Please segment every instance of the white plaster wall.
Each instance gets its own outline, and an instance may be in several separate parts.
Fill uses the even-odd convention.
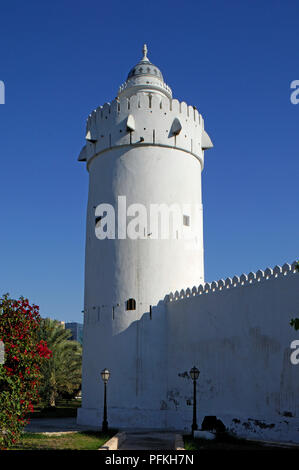
[[[113,426],[166,428],[190,430],[192,419],[192,383],[188,373],[195,364],[201,371],[198,386],[198,424],[207,415],[215,415],[222,420],[227,427],[242,436],[264,439],[299,442],[299,367],[290,363],[290,343],[299,336],[289,325],[290,319],[298,312],[299,300],[299,274],[293,272],[289,265],[284,265],[284,269],[278,268],[241,277],[244,285],[235,277],[235,287],[231,279],[213,284],[215,291],[209,290],[207,294],[200,287],[181,293],[182,299],[159,303],[153,310],[152,319],[145,313],[138,322],[134,322],[126,330],[110,339],[107,328],[102,335],[98,329],[93,336],[95,349],[99,336],[105,343],[104,349],[110,348],[111,354],[106,356],[112,375],[109,385],[109,421]],[[80,411],[81,422],[95,423],[102,417],[102,384],[97,380],[92,385],[99,404],[98,411],[86,408]],[[123,360],[127,360],[129,351],[128,367],[123,368]],[[98,349],[100,358],[105,353]]]
[[[115,383],[122,383],[122,394],[118,384],[115,394],[111,393],[110,398],[112,406],[135,406],[137,398],[136,389],[142,375],[139,363],[138,344],[146,344],[138,337],[140,325],[134,321],[142,317],[155,304],[178,285],[185,287],[191,284],[202,282],[203,274],[202,213],[197,221],[191,214],[191,225],[197,223],[198,242],[199,246],[194,251],[185,240],[129,240],[100,240],[96,238],[94,228],[95,224],[94,209],[101,201],[115,204],[118,195],[126,195],[128,204],[135,202],[143,203],[148,209],[150,203],[162,203],[170,204],[176,201],[193,204],[201,204],[201,166],[196,158],[184,152],[176,150],[145,147],[141,153],[139,148],[124,152],[120,149],[105,153],[101,158],[94,159],[90,168],[90,187],[87,222],[85,289],[84,353],[83,360],[83,408],[97,408],[99,397],[99,371],[105,367],[120,375]],[[130,298],[136,299],[137,307],[136,311],[125,311],[125,301]],[[153,332],[148,337],[148,355],[153,347]],[[161,332],[161,320],[157,326]],[[159,335],[159,344],[162,339],[162,346],[164,341]],[[113,180],[113,185],[106,184]],[[114,306],[114,320],[112,310]]]
[[[88,368],[83,368],[83,392],[83,408],[79,409],[78,423],[93,425],[101,425],[103,404],[103,384],[99,374],[101,368],[108,367],[111,372],[111,377],[108,383],[108,421],[111,426],[124,427],[142,427],[163,428],[167,427],[167,413],[160,412],[166,395],[167,381],[166,367],[167,351],[167,343],[165,307],[163,303],[159,308],[154,309],[152,319],[145,313],[139,321],[132,322],[127,329],[113,336],[111,329],[101,325],[101,321],[87,326],[86,329],[89,346],[85,351],[85,358]],[[113,324],[111,318],[102,322]]]
[[[198,243],[192,247],[186,239],[151,239],[149,226],[146,233],[147,239],[132,240],[128,238],[124,240],[99,240],[95,234],[95,207],[99,204],[105,202],[117,207],[117,196],[126,195],[127,204],[142,203],[150,213],[150,204],[170,204],[177,203],[182,207],[187,203],[193,208],[201,205],[201,167],[197,159],[191,155],[177,150],[150,146],[142,148],[132,148],[125,151],[118,149],[105,153],[100,157],[93,160],[90,167],[90,184],[87,223],[86,261],[85,284],[85,300],[87,308],[104,305],[110,306],[120,304],[121,311],[127,299],[131,297],[143,305],[142,312],[148,311],[150,305],[154,305],[170,291],[179,286],[186,289],[190,284],[203,282],[203,254],[202,211],[197,214],[195,210],[191,214],[191,227],[184,230],[194,230],[197,236]]]
[[[268,279],[251,274],[251,284],[248,280],[242,285],[238,282],[235,288],[229,280],[230,287],[215,290],[167,303],[168,355],[168,392],[175,396],[176,404],[169,407],[175,411],[169,419],[168,425],[187,427],[190,420],[190,411],[186,401],[192,398],[192,386],[190,378],[184,376],[194,364],[201,370],[198,395],[200,421],[206,415],[217,415],[226,425],[240,434],[273,439],[299,441],[299,366],[292,365],[290,361],[290,343],[299,336],[289,325],[290,319],[298,313],[299,303],[299,274],[285,268],[283,273],[280,268]],[[284,416],[291,413],[292,417]]]

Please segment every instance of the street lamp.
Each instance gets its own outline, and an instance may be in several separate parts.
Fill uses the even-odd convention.
[[[194,431],[198,429],[196,415],[196,382],[199,376],[200,372],[195,366],[190,370],[190,375],[192,380],[193,380],[194,389],[193,396],[193,416],[192,431],[192,435]]]
[[[109,370],[105,368],[101,373],[101,376],[104,383],[104,410],[103,415],[102,430],[103,432],[107,432],[108,430],[107,411],[106,389],[106,386],[110,376],[110,372]]]

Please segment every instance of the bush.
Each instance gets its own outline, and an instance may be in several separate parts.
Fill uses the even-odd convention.
[[[38,339],[37,334],[40,322],[39,307],[35,305],[30,305],[28,299],[21,298],[18,300],[10,299],[8,295],[4,295],[0,300],[0,339],[5,343],[5,364],[0,366],[0,448],[6,448],[17,442],[25,425],[28,421],[27,414],[33,411],[33,402],[39,401],[38,390],[41,375],[40,370],[41,364],[52,355],[46,342]]]

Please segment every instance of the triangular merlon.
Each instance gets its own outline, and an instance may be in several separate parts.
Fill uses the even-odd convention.
[[[128,118],[127,119],[126,128],[127,126],[127,131],[134,131],[136,127],[135,124],[135,120],[132,114],[129,114]]]
[[[205,150],[209,149],[213,147],[213,144],[209,136],[205,130],[204,129],[202,136],[202,149]]]
[[[78,161],[85,161],[87,160],[86,153],[86,146],[84,146],[81,151],[78,158]]]

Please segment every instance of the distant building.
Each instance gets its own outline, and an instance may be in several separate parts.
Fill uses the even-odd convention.
[[[72,335],[70,338],[70,340],[74,340],[79,342],[81,345],[83,341],[83,324],[75,322],[71,322],[69,323],[65,323],[65,329],[67,329],[71,331]]]

